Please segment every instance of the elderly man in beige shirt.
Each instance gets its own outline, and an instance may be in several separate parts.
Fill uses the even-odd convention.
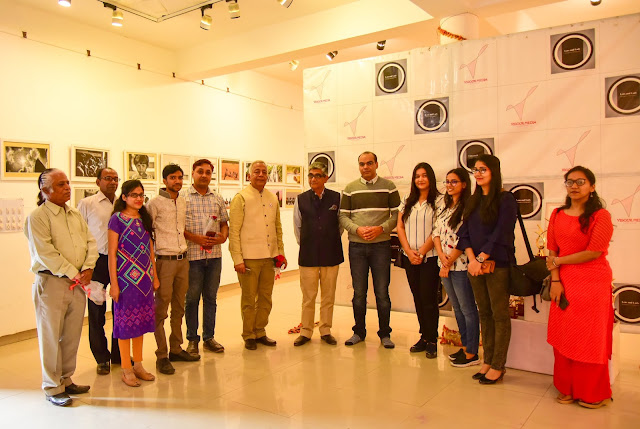
[[[31,271],[36,275],[32,291],[35,309],[43,379],[42,386],[47,400],[58,406],[69,406],[72,401],[68,394],[81,394],[89,391],[89,386],[75,385],[71,379],[76,367],[76,357],[82,330],[86,298],[81,286],[71,287],[74,283],[85,285],[89,283],[98,257],[96,243],[80,213],[75,209],[66,205],[70,198],[70,184],[65,172],[55,169],[47,169],[39,177],[38,207],[25,220],[25,234],[28,239],[31,258]]]
[[[272,306],[272,293],[275,275],[273,258],[280,255],[284,258],[284,249],[280,216],[279,202],[275,195],[265,188],[268,176],[266,163],[262,161],[254,161],[250,167],[250,184],[234,197],[230,206],[229,248],[239,280],[242,292],[241,299],[241,308],[243,323],[243,331],[242,336],[245,341],[245,349],[256,350],[258,343],[268,346],[276,346],[276,341],[267,337],[265,329]],[[282,267],[286,267],[286,258]]]

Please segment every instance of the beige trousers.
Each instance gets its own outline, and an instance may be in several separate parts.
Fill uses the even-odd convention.
[[[42,369],[42,388],[47,396],[52,396],[64,392],[66,387],[72,383],[71,377],[76,369],[76,359],[81,335],[86,303],[86,294],[79,286],[69,291],[72,282],[68,279],[46,274],[36,274],[32,292],[35,309],[38,337]]]
[[[182,350],[181,345],[183,341],[182,328],[182,321],[185,310],[185,300],[188,287],[189,262],[186,258],[181,260],[170,260],[158,259],[156,262],[156,268],[160,284],[159,288],[155,293],[155,337],[157,345],[156,355],[158,360],[168,357],[168,350],[172,353],[178,353]],[[171,332],[169,338],[169,349],[167,347],[167,343],[164,325],[165,320],[168,316],[169,305],[171,305],[170,322]]]
[[[320,317],[319,331],[321,336],[330,334],[331,332],[336,287],[339,265],[326,267],[307,267],[299,266],[300,280],[300,284],[303,296],[301,321],[302,325],[301,331],[301,335],[306,337],[311,338],[314,330],[315,304],[319,283],[321,292]]]
[[[268,258],[264,259],[244,259],[245,267],[250,271],[244,274],[237,273],[241,289],[241,311],[243,323],[243,329],[242,336],[244,340],[249,339],[255,339],[266,335],[265,327],[268,323],[269,316],[272,306],[272,293],[275,275],[273,258]]]

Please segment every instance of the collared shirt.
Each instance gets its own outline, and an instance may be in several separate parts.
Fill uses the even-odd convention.
[[[96,240],[98,252],[103,255],[108,255],[108,236],[107,232],[108,223],[113,212],[113,203],[100,190],[97,194],[83,199],[78,204],[78,210],[88,225],[89,230]]]
[[[178,255],[184,253],[187,249],[187,244],[184,235],[186,216],[186,203],[184,197],[179,195],[175,200],[171,198],[170,194],[164,189],[159,189],[159,195],[152,199],[147,205],[147,209],[152,219],[153,225],[155,244],[155,253],[158,255]]]
[[[229,218],[224,201],[220,195],[207,188],[207,192],[203,195],[198,192],[192,184],[183,194],[186,202],[186,219],[185,230],[193,234],[204,235],[204,229],[212,215],[218,217],[213,229],[216,233],[220,233],[220,222],[229,222]],[[219,258],[222,256],[221,245],[214,245],[209,253],[201,248],[199,244],[187,240],[188,248],[188,259],[191,261],[212,258]]]
[[[404,223],[406,236],[411,249],[417,251],[427,240],[432,233],[434,224],[436,219],[436,213],[430,204],[426,200],[421,203],[418,201],[411,207],[411,211],[408,218]],[[435,248],[425,253],[424,262],[428,257],[438,256]],[[402,216],[406,204],[407,196],[405,196],[400,207],[400,212],[399,216]]]
[[[455,212],[456,206],[449,208],[444,208],[444,201],[437,218],[432,235],[434,238],[439,236],[442,250],[445,255],[449,255],[457,246],[459,239],[457,233],[460,228],[462,221],[454,228],[449,225],[449,221],[454,212]],[[450,269],[453,271],[466,271],[468,267],[468,258],[464,251],[454,262]],[[438,266],[442,266],[440,259],[438,259]]]
[[[375,184],[377,181],[379,176],[377,174],[374,178],[368,181],[365,179],[361,177],[360,178],[361,183],[365,185],[370,184]]]
[[[47,201],[32,212],[25,221],[25,234],[28,239],[31,258],[31,271],[35,273],[48,270],[54,275],[61,277],[65,276],[72,280],[80,271],[94,268],[98,257],[96,243],[79,211],[69,206],[61,207],[49,201]]]
[[[294,222],[294,233],[298,244],[300,244],[300,236],[302,225],[302,216],[298,204],[298,197],[296,197],[294,205],[293,224]],[[315,198],[319,198],[317,199],[321,201],[325,193],[326,188],[322,188],[324,189],[319,197],[315,192],[314,194]],[[339,230],[339,235],[341,236],[344,230],[341,226]]]

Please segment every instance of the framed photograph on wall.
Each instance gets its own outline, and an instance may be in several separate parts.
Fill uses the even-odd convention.
[[[267,183],[279,184],[284,183],[284,164],[267,163],[267,170],[268,176]]]
[[[275,187],[271,188],[270,186],[269,191],[272,192],[278,199],[280,208],[283,208],[283,204],[285,196],[285,189],[283,188]]]
[[[152,199],[158,195],[158,187],[157,187],[153,185],[145,185],[144,188],[144,192],[145,196],[144,200],[144,204],[146,204]]]
[[[304,178],[304,171],[303,166],[299,165],[286,165],[285,184],[290,185],[302,185]]]
[[[249,184],[250,182],[250,169],[252,161],[243,161],[243,169],[242,167],[243,175],[243,183],[245,184]]]
[[[219,183],[223,184],[228,183],[240,183],[240,160],[220,158],[219,179]]]
[[[214,186],[218,181],[218,173],[219,169],[218,162],[218,157],[200,156],[192,156],[190,162],[190,172],[193,170],[192,165],[197,161],[201,159],[206,159],[210,161],[213,165],[212,178],[210,186]]]
[[[73,146],[71,148],[71,163],[70,167],[71,179],[73,181],[95,181],[96,179],[98,170],[109,166],[110,157],[110,153],[109,149],[92,148]]]
[[[285,208],[294,208],[296,199],[302,192],[304,192],[299,189],[286,189],[285,200]]]
[[[125,180],[132,180],[136,179],[145,182],[155,182],[160,174],[158,171],[158,156],[156,153],[136,152],[124,152],[124,162]]]
[[[550,219],[554,209],[558,208],[564,205],[564,201],[557,200],[559,201],[547,201],[545,207],[545,216],[543,224],[545,230],[547,229]]]
[[[232,200],[242,189],[238,186],[229,186],[227,187],[223,186],[219,186],[218,192],[225,202],[225,206],[228,210],[230,208],[230,204]]]
[[[37,179],[42,172],[50,166],[50,145],[46,143],[22,142],[3,140],[2,145],[1,161],[2,165],[1,176],[2,180],[12,180]]]
[[[99,189],[97,186],[86,186],[73,186],[72,191],[72,199],[71,204],[77,209],[79,201],[87,197],[93,196],[98,193]]]
[[[163,183],[162,171],[164,167],[170,164],[175,164],[181,167],[183,171],[183,184],[189,185],[191,182],[191,156],[186,155],[161,154],[161,163],[158,169],[158,175],[159,183]]]

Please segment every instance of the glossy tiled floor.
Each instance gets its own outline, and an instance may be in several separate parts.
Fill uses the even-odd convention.
[[[418,338],[415,314],[392,313],[393,338],[397,346],[393,351],[381,348],[375,334],[377,323],[375,311],[370,311],[368,317],[369,336],[366,343],[348,349],[342,342],[351,335],[352,317],[351,308],[336,307],[333,332],[340,342],[335,348],[319,342],[318,336],[305,346],[293,348],[294,335],[288,335],[287,330],[298,323],[301,296],[295,276],[279,281],[274,292],[274,305],[267,333],[279,342],[276,348],[260,346],[257,351],[244,350],[240,334],[239,294],[237,290],[224,291],[219,296],[216,338],[227,347],[223,356],[206,352],[199,363],[176,363],[176,375],[158,375],[156,382],[145,382],[142,388],[130,388],[121,383],[119,367],[110,376],[97,376],[84,329],[74,382],[91,385],[91,393],[76,397],[71,408],[57,408],[46,402],[41,391],[38,347],[35,339],[0,347],[0,426],[28,428],[170,428],[174,427],[259,428],[414,428],[419,427],[528,428],[640,428],[640,336],[622,334],[622,370],[614,386],[614,404],[598,410],[588,410],[575,405],[560,405],[555,402],[556,391],[549,376],[509,369],[502,385],[482,386],[470,379],[477,367],[458,369],[449,366],[445,354],[453,352],[454,348],[439,348],[438,360],[427,360],[423,354],[409,354],[408,349]],[[145,338],[146,367],[155,373],[154,338],[150,333]]]

